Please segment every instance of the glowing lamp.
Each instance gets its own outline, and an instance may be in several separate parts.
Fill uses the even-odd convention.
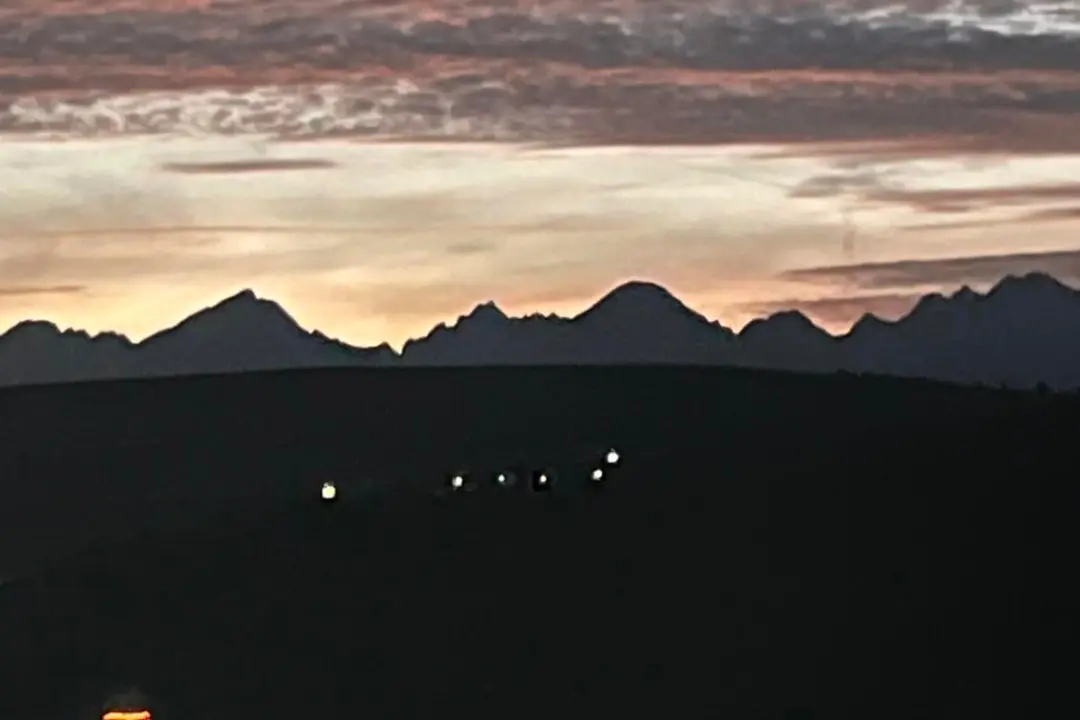
[[[103,714],[102,720],[151,720],[151,713],[147,710],[139,710],[137,711],[110,711]]]
[[[605,462],[609,465],[615,465],[619,463],[620,457],[619,453],[613,449],[611,449],[606,453],[605,458]]]
[[[325,501],[333,501],[337,495],[336,485],[330,482],[327,482],[322,485],[321,492],[321,498]],[[118,720],[133,720],[129,718],[130,719],[115,719]]]
[[[547,470],[538,470],[533,472],[531,479],[531,486],[533,491],[538,492],[549,492],[553,490],[557,479],[553,471],[549,469]]]
[[[602,468],[597,468],[592,471],[591,475],[591,479],[596,482],[602,481],[604,477],[604,472]]]
[[[459,490],[463,488],[465,483],[465,478],[461,475],[456,475],[451,478],[451,487],[455,490]]]

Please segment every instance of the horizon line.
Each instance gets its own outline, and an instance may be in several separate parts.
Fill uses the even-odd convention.
[[[409,345],[427,339],[440,328],[452,329],[482,308],[491,307],[510,322],[537,318],[575,322],[609,299],[634,286],[651,287],[675,300],[684,309],[693,313],[717,328],[739,337],[752,327],[776,317],[796,315],[802,318],[819,332],[838,342],[850,337],[858,326],[869,319],[890,326],[901,324],[915,313],[923,302],[932,298],[952,299],[962,295],[972,295],[979,299],[986,299],[1007,283],[1044,279],[1075,293],[1080,291],[1046,271],[1031,271],[1004,274],[985,291],[977,291],[966,283],[951,292],[933,291],[912,296],[917,298],[910,309],[895,319],[883,318],[871,312],[865,312],[843,332],[833,333],[812,320],[806,313],[794,307],[760,315],[736,330],[716,318],[711,318],[688,305],[664,285],[654,281],[638,278],[630,278],[616,283],[580,312],[567,316],[551,313],[534,312],[522,315],[511,315],[504,311],[495,300],[481,301],[451,322],[443,321],[436,323],[425,335],[404,339],[398,348],[386,340],[373,345],[356,345],[326,334],[316,327],[308,328],[297,322],[282,304],[249,286],[236,290],[214,303],[194,310],[172,325],[156,330],[137,340],[120,331],[108,330],[92,333],[84,329],[72,327],[65,328],[46,318],[29,318],[18,321],[0,333],[1,343],[17,328],[29,325],[48,325],[61,334],[85,335],[91,340],[108,337],[120,338],[133,348],[139,348],[155,337],[169,333],[196,317],[213,311],[229,303],[249,297],[256,303],[271,305],[283,314],[301,331],[356,350],[390,349],[396,356],[402,356]]]

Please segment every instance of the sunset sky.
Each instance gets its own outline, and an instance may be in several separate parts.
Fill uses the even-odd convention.
[[[925,292],[986,287],[1007,273],[1042,270],[1080,286],[1080,3],[957,2],[853,0],[848,2],[637,0],[619,2],[490,0],[3,0],[0,17],[0,331],[25,318],[140,338],[245,287],[278,301],[305,326],[356,344],[400,343],[491,299],[512,314],[580,311],[623,279],[658,281],[699,311],[734,328],[778,309],[798,307],[831,331],[843,330],[864,311],[896,318]]]

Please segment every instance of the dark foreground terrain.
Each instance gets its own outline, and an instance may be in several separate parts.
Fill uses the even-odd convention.
[[[314,372],[22,388],[0,392],[0,577],[0,718],[92,718],[109,692],[135,684],[148,693],[160,718],[367,718],[616,716],[762,718],[1039,717],[1049,707],[1069,715],[1075,594],[1071,591],[1080,399],[845,376],[830,378],[719,370],[550,368],[541,370],[367,371]],[[485,474],[509,466],[550,469],[559,479],[550,494],[490,487],[446,497],[441,491],[450,472]],[[601,490],[587,488],[586,472],[609,445],[621,450],[624,463]],[[339,503],[320,504],[316,490],[330,478],[342,489]]]

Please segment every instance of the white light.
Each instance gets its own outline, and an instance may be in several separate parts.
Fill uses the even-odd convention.
[[[548,480],[548,478],[546,474],[541,474],[538,479],[538,484],[543,485],[547,484]]]
[[[606,464],[613,465],[618,464],[620,457],[619,453],[612,449],[608,451],[605,457]]]
[[[455,489],[461,489],[464,485],[464,480],[463,476],[459,475],[455,475],[451,481],[451,486]]]
[[[504,474],[499,474],[497,477],[497,482],[500,484],[505,485],[507,482],[507,476]]]
[[[602,469],[598,468],[593,470],[591,476],[593,481],[600,481],[603,479],[604,473]]]
[[[322,485],[321,494],[322,499],[328,501],[334,500],[337,494],[336,487],[333,483],[327,482]]]

